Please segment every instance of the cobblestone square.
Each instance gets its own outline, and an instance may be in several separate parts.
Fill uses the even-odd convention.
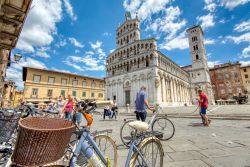
[[[205,127],[200,125],[201,121],[200,119],[190,118],[170,118],[173,122],[176,129],[175,136],[168,141],[162,142],[165,154],[164,159],[164,166],[185,167],[204,167],[210,166],[217,167],[245,167],[250,166],[250,120],[233,120],[213,119],[210,127]],[[103,121],[100,115],[95,115],[92,130],[112,129],[113,131],[112,136],[118,146],[118,157],[119,166],[124,166],[127,156],[128,150],[121,146],[120,134],[120,127],[122,126],[124,118],[134,118],[134,116],[126,116],[122,115],[118,116],[118,120],[107,120]]]

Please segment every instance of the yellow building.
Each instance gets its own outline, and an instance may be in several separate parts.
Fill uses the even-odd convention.
[[[17,107],[19,104],[20,106],[20,104],[23,100],[23,91],[15,91],[14,101],[14,105],[13,103],[14,107]]]
[[[243,85],[245,89],[249,94],[250,92],[250,64],[247,66],[245,66],[241,67],[241,74],[243,82]]]
[[[70,73],[55,71],[44,69],[39,69],[27,67],[23,67],[24,94],[24,99],[28,102],[38,103],[43,102],[49,101],[49,99],[57,99],[60,95],[65,96],[69,94],[75,97],[82,99],[88,99],[97,101],[104,100],[104,92],[105,84],[104,79],[97,78],[86,76],[78,75]]]
[[[1,106],[1,107],[8,108],[13,107],[14,103],[14,98],[16,90],[16,87],[15,82],[14,82],[10,80],[11,81],[5,81],[3,95],[3,100]]]

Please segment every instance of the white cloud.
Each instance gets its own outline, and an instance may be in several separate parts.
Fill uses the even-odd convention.
[[[59,47],[63,47],[67,45],[66,39],[62,39],[60,36],[59,41],[57,44],[54,45],[59,48]]]
[[[172,50],[173,49],[181,49],[181,50],[185,49],[189,47],[188,40],[185,34],[185,32],[182,32],[181,34],[174,38],[170,40],[165,39],[165,41],[161,44],[159,45],[160,49]]]
[[[236,43],[238,44],[242,42],[250,42],[250,32],[243,34],[239,36],[227,36],[226,38],[230,40],[232,40]]]
[[[73,21],[76,21],[77,19],[77,17],[74,13],[72,5],[71,5],[69,0],[63,0],[64,2],[64,6],[65,4],[67,14],[68,14]]]
[[[73,73],[67,70],[60,69],[53,67],[50,69],[55,71],[67,73]]]
[[[12,80],[15,81],[16,85],[17,85],[19,90],[23,89],[24,85],[23,87],[22,74],[22,67],[26,66],[27,67],[31,67],[43,69],[47,69],[46,65],[43,63],[34,59],[30,58],[22,58],[19,63],[12,63],[10,67],[7,69],[6,76],[8,80]]]
[[[240,61],[242,67],[247,66],[249,66],[250,65],[250,61]]]
[[[24,51],[29,52],[35,52],[35,47],[39,47],[49,45],[53,40],[53,34],[56,33],[56,23],[58,23],[62,18],[62,4],[60,0],[47,1],[35,0],[32,3],[32,8],[29,12],[23,28],[19,39],[17,43],[17,48]]]
[[[68,38],[71,43],[75,46],[81,48],[83,48],[85,46],[80,42],[75,39],[76,38],[70,37]]]
[[[240,58],[249,58],[250,56],[250,44],[248,47],[244,48],[241,55],[240,54]]]
[[[74,68],[79,71],[103,71],[105,68],[104,64],[106,55],[104,51],[102,49],[102,42],[97,40],[95,43],[91,42],[90,41],[90,45],[92,49],[91,51],[86,51],[84,55],[85,56],[70,56],[63,62],[66,64]]]
[[[205,42],[203,42],[207,45],[210,45],[215,43],[215,40],[210,38],[205,39]]]
[[[103,70],[105,69],[104,65],[100,65],[99,63],[101,62],[99,60],[89,55],[83,57],[77,56],[71,56],[67,57],[67,59],[64,63],[76,69],[76,70],[83,71],[96,71]],[[78,64],[82,64],[81,66]]]
[[[110,52],[111,53],[116,49],[111,49]]]
[[[91,48],[94,49],[100,48],[102,44],[103,43],[97,40],[96,43],[94,43],[90,42]]]
[[[210,13],[209,14],[202,16],[197,17],[197,19],[200,23],[201,21],[201,26],[203,29],[204,30],[210,27],[213,27],[215,24],[214,19],[214,15]]]
[[[156,31],[167,33],[168,35],[167,39],[171,39],[171,38],[175,37],[177,32],[186,25],[186,20],[180,20],[179,18],[181,14],[181,9],[180,11],[179,7],[172,7],[172,6],[162,11],[163,15],[161,18],[158,18],[151,22],[147,28],[145,29],[150,30],[151,30],[155,32],[158,32]]]
[[[152,14],[155,14],[159,12],[165,8],[167,4],[168,4],[172,1],[170,0],[125,0],[123,4],[125,10],[131,12],[132,16],[134,17],[137,11],[138,15],[138,16],[142,21],[146,19],[150,19]]]
[[[108,32],[104,32],[103,35],[106,36],[111,36],[112,34]]]
[[[205,5],[204,9],[209,11],[210,12],[214,12],[217,6],[215,2],[213,1],[215,0],[205,0]]]
[[[40,47],[42,48],[38,48],[36,51],[35,56],[37,56],[45,58],[50,58],[50,57],[47,52],[48,51],[51,49],[48,47]]]
[[[208,61],[207,64],[208,62],[208,67],[211,68],[212,68],[216,65],[220,64],[222,63],[218,60],[214,61]]]
[[[221,0],[221,5],[230,10],[231,10],[240,5],[243,5],[249,2],[250,2],[250,0]]]
[[[76,49],[75,52],[76,53],[80,53],[80,50]]]
[[[250,31],[250,19],[246,21],[244,21],[241,23],[235,25],[234,30],[238,32],[241,32]]]

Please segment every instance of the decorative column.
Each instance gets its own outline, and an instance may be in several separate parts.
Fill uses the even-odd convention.
[[[164,75],[163,77],[162,75],[162,95],[163,97],[162,101],[165,102],[166,102],[166,86],[165,83],[166,85],[165,79]]]

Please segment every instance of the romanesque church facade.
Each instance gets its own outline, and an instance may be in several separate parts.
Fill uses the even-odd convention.
[[[196,26],[187,30],[189,39],[190,50],[192,61],[192,66],[181,67],[171,60],[157,49],[157,44],[155,38],[144,39],[140,39],[140,23],[138,18],[132,19],[127,16],[125,22],[116,29],[116,48],[106,59],[106,98],[117,101],[118,106],[134,106],[135,97],[141,86],[145,86],[147,93],[149,103],[153,104],[158,103],[162,106],[177,105],[192,104],[193,99],[197,97],[197,90],[200,88],[204,90],[209,96],[213,97],[209,75],[208,71],[204,45],[203,33],[200,26]],[[196,30],[198,32],[191,33],[192,30]],[[195,36],[196,42],[192,41]],[[195,50],[193,50],[193,45],[195,45]],[[191,77],[195,75],[197,77]]]

